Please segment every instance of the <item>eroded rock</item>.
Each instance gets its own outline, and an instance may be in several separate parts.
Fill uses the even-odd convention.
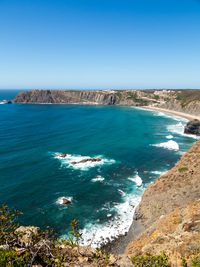
[[[200,136],[200,121],[196,119],[195,120],[189,121],[185,127],[184,132],[184,133],[189,134],[197,135]]]

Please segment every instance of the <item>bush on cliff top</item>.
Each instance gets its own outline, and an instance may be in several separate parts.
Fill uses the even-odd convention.
[[[109,264],[110,260],[110,256],[100,249],[95,251],[91,248],[87,248],[79,247],[79,242],[82,237],[82,235],[79,230],[79,221],[73,220],[71,224],[72,229],[70,233],[72,237],[67,240],[59,241],[55,232],[47,227],[45,231],[39,230],[35,232],[29,228],[38,228],[36,227],[22,227],[24,231],[19,231],[19,225],[17,222],[18,217],[23,213],[16,210],[13,210],[4,205],[0,209],[0,267],[6,267],[8,266],[17,267],[37,265],[44,266],[63,266],[63,263],[81,265],[83,263],[79,261],[85,261],[92,264],[94,267],[93,263],[98,266],[105,266]],[[116,266],[114,263],[112,266]]]

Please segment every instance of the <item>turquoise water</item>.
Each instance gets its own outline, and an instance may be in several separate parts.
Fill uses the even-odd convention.
[[[84,234],[84,243],[90,243],[93,235],[94,246],[114,237],[127,231],[131,223],[135,205],[137,205],[145,188],[161,174],[173,167],[178,161],[183,153],[187,151],[194,143],[196,139],[183,135],[183,127],[187,120],[161,113],[148,111],[129,107],[57,105],[32,105],[14,104],[10,105],[0,104],[0,201],[12,207],[16,207],[24,212],[21,222],[25,225],[37,225],[43,227],[48,225],[54,228],[60,235],[65,237],[69,230],[69,222],[75,218],[80,220],[80,224]],[[79,161],[85,157],[99,157],[103,160],[96,164],[84,164],[72,165],[71,161]],[[18,91],[2,91],[0,93],[0,102],[5,99],[13,99]],[[67,207],[61,204],[60,200],[62,196],[72,198],[72,205]],[[57,153],[68,153],[67,159],[60,159]]]

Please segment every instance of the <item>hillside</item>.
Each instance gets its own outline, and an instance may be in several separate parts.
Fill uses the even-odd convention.
[[[163,250],[167,251],[167,255],[171,258],[171,266],[182,266],[181,262],[184,257],[191,263],[191,258],[193,258],[194,254],[199,255],[200,237],[200,182],[199,184],[200,176],[200,140],[181,158],[181,161],[172,169],[167,173],[159,178],[151,185],[147,189],[144,194],[135,214],[135,218],[142,226],[145,229],[140,237],[129,245],[126,251],[127,255],[131,258],[140,255],[145,255],[148,251],[155,255],[159,254]]]

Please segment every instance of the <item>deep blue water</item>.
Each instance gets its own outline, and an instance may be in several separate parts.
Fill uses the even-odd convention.
[[[160,113],[137,109],[131,107],[56,105],[32,105],[14,104],[10,105],[0,104],[0,202],[24,211],[21,221],[24,225],[52,226],[60,235],[67,235],[70,221],[75,218],[80,220],[81,227],[84,231],[84,237],[86,241],[95,233],[94,243],[104,237],[117,235],[126,232],[131,223],[134,207],[138,202],[145,188],[161,174],[174,166],[180,158],[194,143],[195,139],[183,135],[183,127],[187,120]],[[104,161],[94,167],[81,164],[74,166],[69,163],[73,161],[80,161],[83,156],[90,157],[101,157]],[[19,91],[15,90],[0,90],[0,102],[5,99],[13,99]],[[67,207],[59,203],[59,197],[72,197],[72,205]],[[56,153],[67,153],[68,157],[64,160],[59,159]]]

